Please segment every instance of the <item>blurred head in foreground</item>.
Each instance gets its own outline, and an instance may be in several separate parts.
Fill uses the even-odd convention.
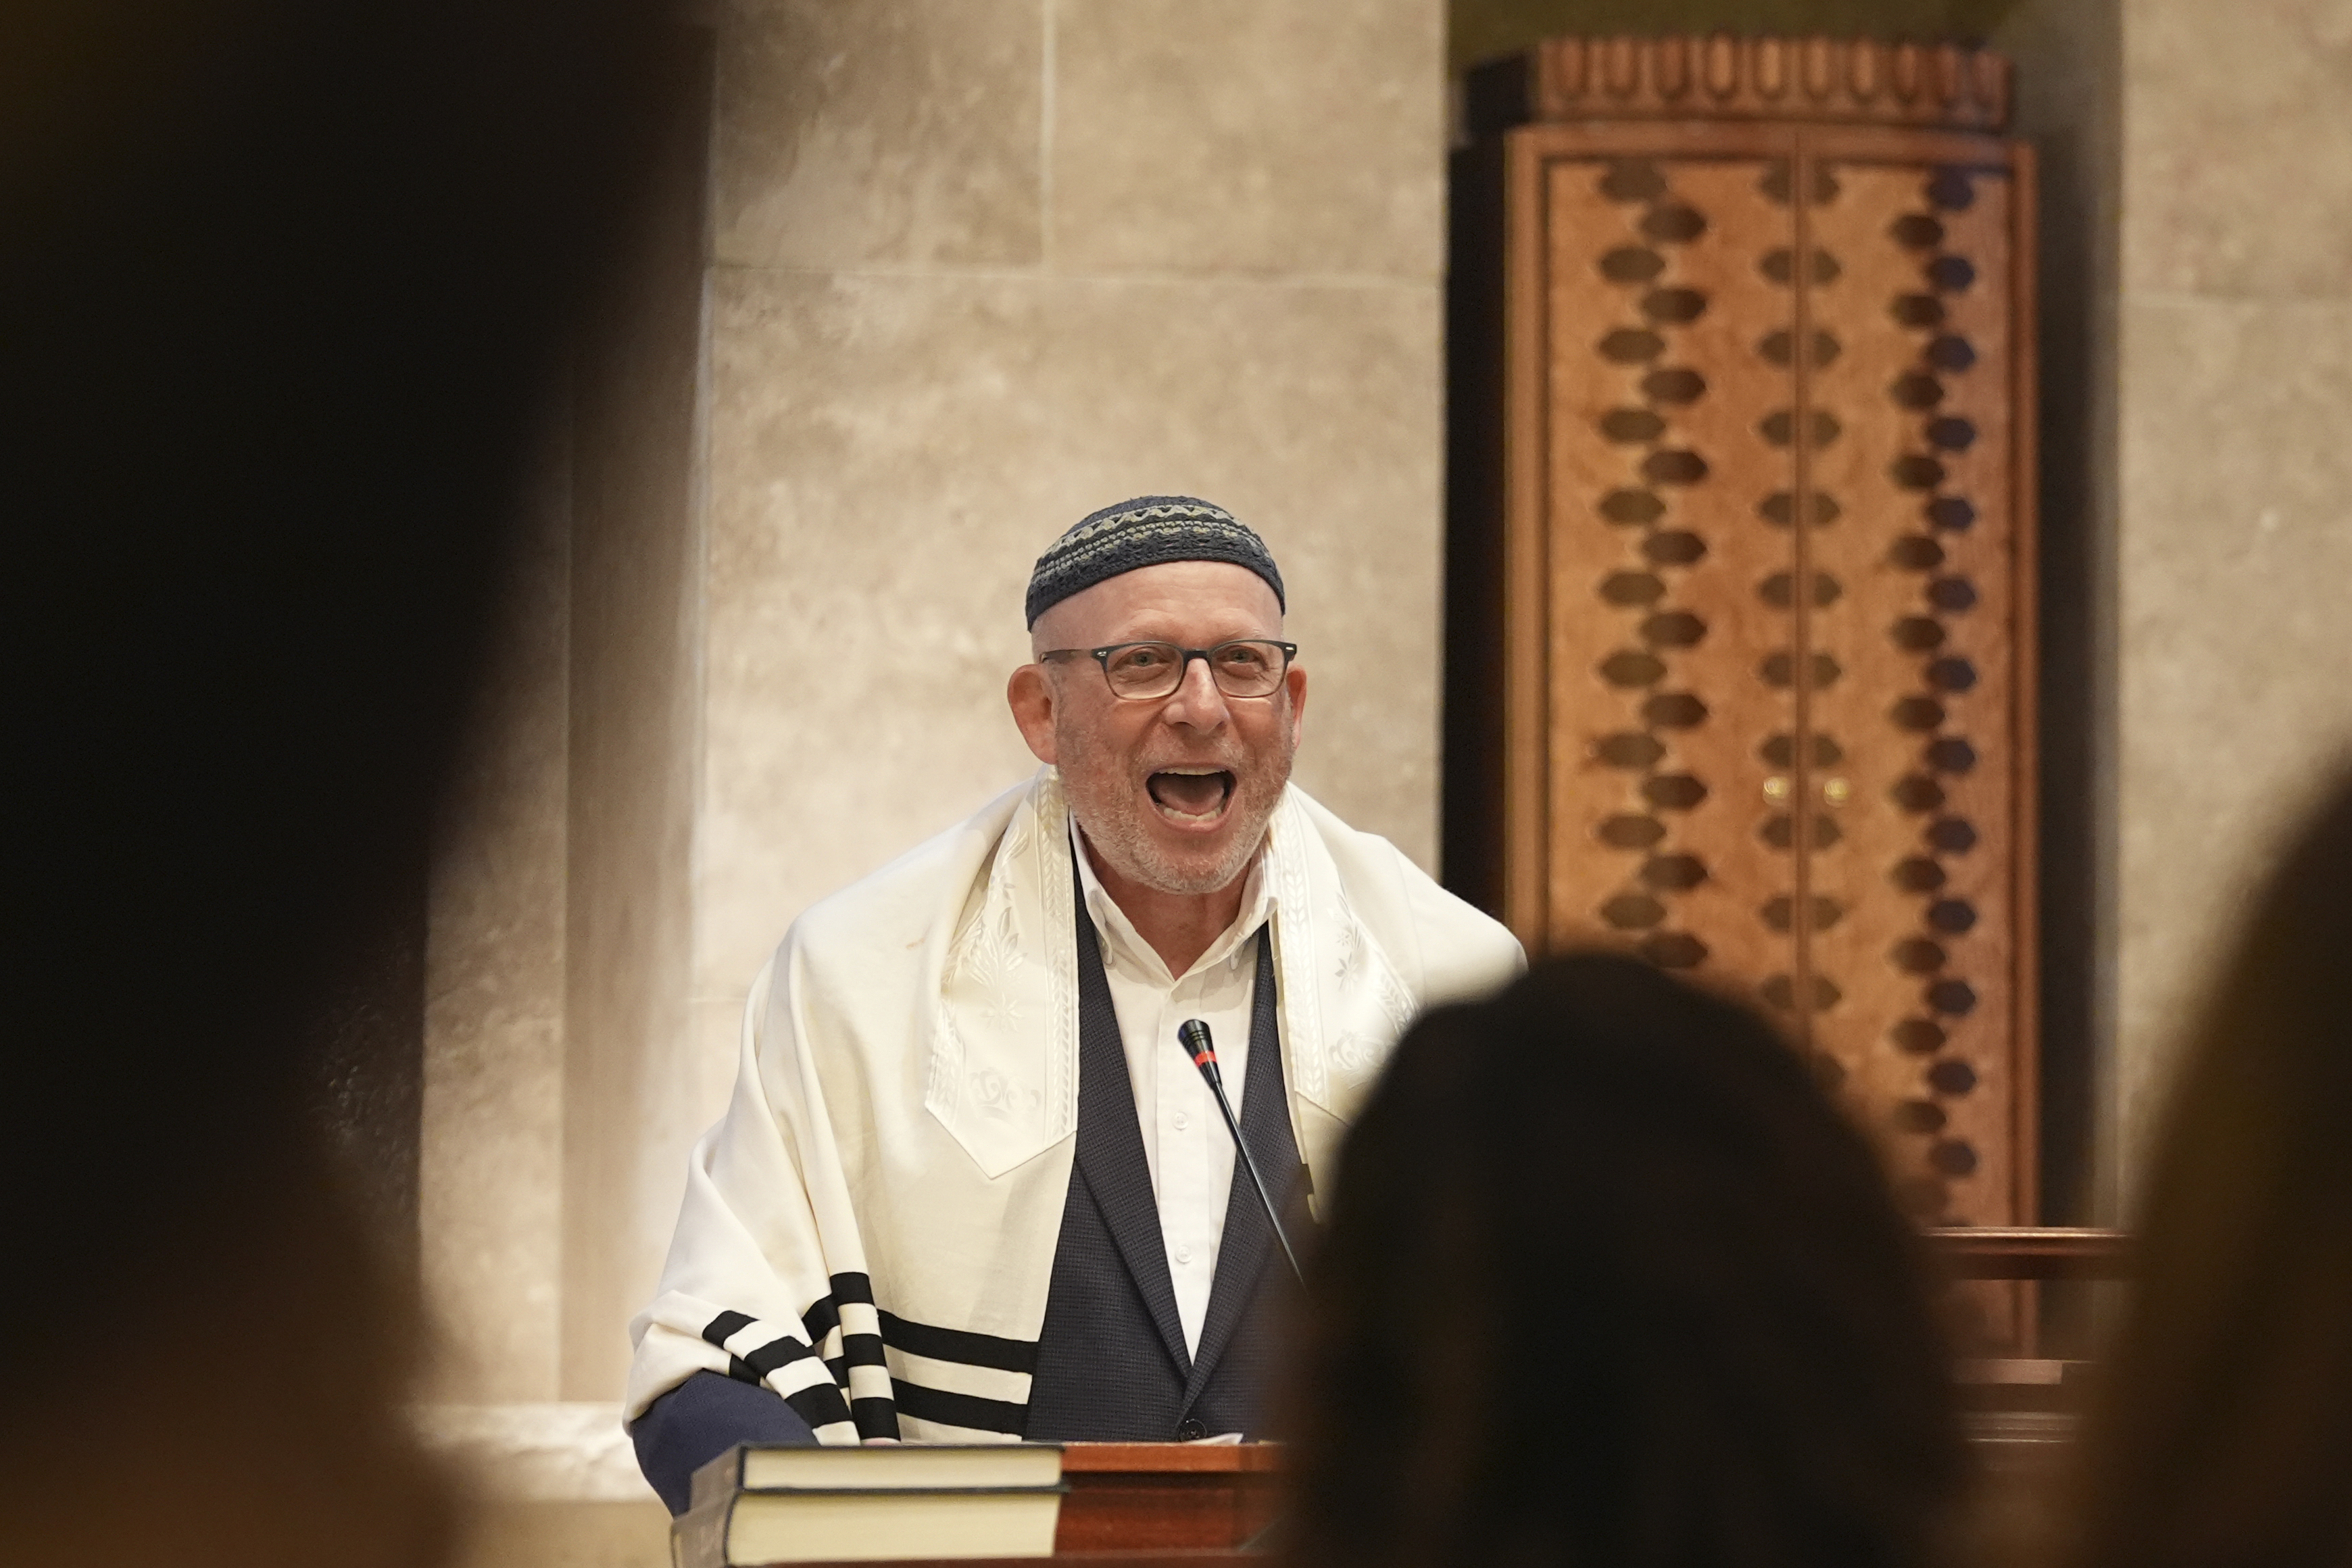
[[[402,1420],[415,1288],[376,1256],[304,1118],[321,998],[383,932],[415,917],[405,897],[535,438],[667,89],[648,68],[654,7],[625,0],[29,0],[0,12],[0,294],[13,303],[0,342],[0,666],[9,736],[0,768],[0,966],[7,1071],[0,1095],[0,1562],[383,1568],[430,1562],[448,1546],[447,1510]]]
[[[2085,1433],[2078,1542],[2082,1563],[2160,1568],[2352,1563],[2352,787],[2340,786],[2284,855],[2191,1039],[2149,1164],[2138,1219],[2138,1276]]]
[[[1835,1110],[1791,1049],[1748,1012],[1627,959],[1593,955],[1549,960],[1491,1001],[1430,1014],[1408,1035],[1347,1145],[1328,1234],[1312,1282],[1292,1426],[1297,1436],[1293,1553],[1299,1564],[1572,1563],[1583,1568],[1902,1568],[1921,1562],[1963,1471],[1946,1361],[1905,1225],[1870,1148]]]

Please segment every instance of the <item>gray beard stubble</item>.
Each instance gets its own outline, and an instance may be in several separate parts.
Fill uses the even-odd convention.
[[[1269,821],[1289,777],[1292,759],[1286,749],[1261,762],[1239,748],[1221,748],[1218,756],[1183,758],[1171,765],[1221,766],[1235,774],[1234,795],[1227,808],[1237,826],[1227,850],[1210,868],[1191,873],[1171,861],[1150,839],[1133,805],[1124,760],[1099,755],[1091,737],[1075,732],[1057,733],[1056,745],[1065,794],[1089,844],[1118,875],[1160,893],[1192,897],[1223,889],[1243,875],[1262,847]]]

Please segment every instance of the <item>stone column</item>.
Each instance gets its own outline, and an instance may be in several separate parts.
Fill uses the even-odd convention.
[[[469,1403],[555,1400],[559,1390],[562,1208],[572,456],[568,422],[556,418],[518,554],[504,615],[457,774],[450,782],[436,826],[427,912],[424,1089],[420,1151],[420,1273],[437,1319],[430,1395]]]
[[[2129,1159],[2151,1132],[2172,1054],[2285,834],[2341,763],[2352,730],[2345,600],[2352,569],[2352,151],[2341,131],[2352,106],[2352,9],[2336,0],[2258,0],[2221,7],[2187,0],[2124,0],[2121,277],[2117,1042],[2114,1184],[2129,1187]]]

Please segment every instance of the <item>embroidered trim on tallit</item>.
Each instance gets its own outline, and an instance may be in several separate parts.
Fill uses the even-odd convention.
[[[1073,928],[1075,889],[1066,854],[1066,812],[1057,771],[1047,769],[1012,814],[971,907],[955,934],[940,985],[924,1104],[992,1180],[1075,1132],[1077,1103],[1076,962]]]

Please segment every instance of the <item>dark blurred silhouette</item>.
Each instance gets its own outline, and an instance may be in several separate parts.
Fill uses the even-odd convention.
[[[1874,1152],[1832,1105],[1792,1050],[1749,1012],[1625,958],[1591,955],[1549,960],[1492,1001],[1432,1013],[1410,1032],[1346,1147],[1328,1230],[1312,1274],[1293,1418],[1297,1465],[1289,1553],[1301,1567],[1549,1563],[1600,1568],[1909,1568],[1928,1559],[1962,1482],[1965,1460],[1915,1235],[1896,1211]]]
[[[2340,1564],[2352,1560],[2352,784],[2342,784],[2289,847],[2257,906],[2183,1059],[2150,1162],[2138,1224],[2137,1279],[2086,1423],[2082,1490],[2074,1500],[2077,1562],[2145,1568]]]
[[[446,1546],[447,1509],[397,1416],[414,1332],[413,1288],[372,1244],[302,1110],[320,1076],[313,1021],[414,895],[416,860],[515,509],[520,469],[603,266],[625,240],[646,133],[672,89],[646,8],[619,1],[18,0],[0,24],[0,658],[5,660],[0,1126],[0,1561],[196,1565],[423,1563]]]

